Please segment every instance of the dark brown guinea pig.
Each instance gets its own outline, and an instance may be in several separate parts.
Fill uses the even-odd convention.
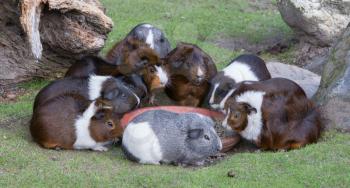
[[[210,56],[203,51],[196,45],[184,43],[179,43],[175,49],[170,52],[166,58],[166,61],[169,67],[170,79],[170,84],[167,86],[165,91],[170,98],[176,101],[181,105],[190,106],[197,106],[201,105],[209,89],[209,83],[208,81],[214,77],[217,72],[216,66]]]
[[[135,39],[131,37],[128,37],[114,45],[111,50],[107,54],[106,59],[112,64],[117,65],[120,73],[126,75],[137,72],[150,65],[155,65],[160,63],[160,59],[156,52],[148,46],[145,42]]]
[[[102,100],[90,101],[79,95],[75,94],[65,94],[52,99],[44,104],[38,106],[34,112],[31,120],[30,129],[31,134],[35,142],[45,148],[52,149],[91,149],[97,151],[107,151],[106,145],[122,135],[123,129],[120,125],[119,119],[115,116],[113,116],[112,106],[106,101]]]
[[[286,149],[286,150],[299,148],[311,143],[315,143],[320,136],[321,130],[321,125],[320,116],[314,104],[307,97],[301,87],[294,82],[290,80],[282,78],[274,78],[264,81],[245,81],[240,83],[230,99],[225,104],[225,110],[226,116],[222,125],[228,129],[236,131],[244,138],[253,142],[260,148],[272,150]]]
[[[106,61],[102,58],[97,56],[86,56],[71,66],[68,70],[65,75],[65,77],[86,77],[92,74],[98,75],[102,75],[109,76],[107,75],[114,76],[122,75],[119,71],[117,66]]]

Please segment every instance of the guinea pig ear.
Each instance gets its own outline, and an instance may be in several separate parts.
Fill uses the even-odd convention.
[[[204,130],[202,129],[192,129],[188,131],[188,138],[193,139],[197,139],[201,137],[204,133]]]
[[[255,113],[257,113],[257,109],[251,106],[250,104],[246,103],[241,103],[244,107],[247,113],[250,114],[254,112]]]

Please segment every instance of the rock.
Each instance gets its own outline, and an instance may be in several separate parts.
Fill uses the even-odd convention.
[[[317,91],[319,87],[321,78],[320,76],[305,69],[292,65],[285,64],[277,62],[267,62],[267,67],[270,72],[272,77],[281,77],[289,79],[294,81],[302,87],[306,93],[308,97],[308,98],[312,98]]]
[[[338,42],[334,44],[327,59],[322,76],[322,79],[320,87],[315,97],[316,101],[321,105],[321,111],[323,115],[326,128],[335,128],[344,131],[350,132],[350,26],[348,26],[343,34],[340,38]]]
[[[323,46],[330,46],[342,33],[350,21],[350,0],[282,0],[278,0],[277,5],[282,17],[286,23],[290,26],[301,39],[316,45]]]

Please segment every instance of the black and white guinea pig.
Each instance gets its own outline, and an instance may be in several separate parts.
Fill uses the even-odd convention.
[[[266,80],[272,78],[267,68],[265,63],[262,59],[257,56],[249,54],[245,54],[239,56],[231,61],[232,62],[222,70],[218,72],[216,76],[212,78],[210,82],[211,88],[208,96],[207,97],[208,102],[210,107],[217,110],[223,110],[226,100],[231,96],[235,89],[237,83],[244,81],[259,81]]]
[[[128,159],[144,164],[158,164],[162,163],[184,165],[198,165],[203,164],[204,159],[219,152],[222,148],[222,144],[220,139],[214,129],[214,122],[208,117],[195,113],[186,113],[180,114],[162,110],[154,110],[143,113],[130,122],[125,129],[122,142],[122,148]]]
[[[158,28],[150,24],[145,23],[137,25],[133,28],[127,36],[128,37],[132,36],[133,37],[139,40],[141,40],[148,44],[153,50],[155,50],[160,57],[163,58],[168,54],[171,48],[171,46],[168,39],[166,38],[164,33]]]
[[[34,102],[34,106],[33,110],[35,111],[36,107],[58,96],[66,94],[77,94],[81,95],[87,99],[92,101],[101,98],[105,100],[111,101],[113,109],[116,114],[122,114],[131,110],[138,106],[140,103],[140,98],[129,88],[121,81],[111,76],[105,76],[89,75],[91,76],[80,78],[73,78],[69,77],[59,80],[54,81],[42,89],[37,95]]]

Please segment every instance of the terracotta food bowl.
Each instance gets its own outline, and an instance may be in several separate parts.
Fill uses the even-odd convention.
[[[197,113],[214,118],[219,120],[223,120],[224,116],[223,114],[219,112],[213,111],[203,108],[188,107],[182,106],[158,106],[154,107],[148,107],[137,109],[128,113],[127,113],[122,117],[121,121],[121,125],[124,129],[130,121],[131,121],[137,116],[147,111],[154,110],[164,110],[173,112],[178,113],[182,113],[193,112]],[[235,135],[228,137],[221,138],[222,143],[224,148],[220,151],[222,152],[226,152],[230,150],[238,143],[240,139],[239,135],[235,134]]]

